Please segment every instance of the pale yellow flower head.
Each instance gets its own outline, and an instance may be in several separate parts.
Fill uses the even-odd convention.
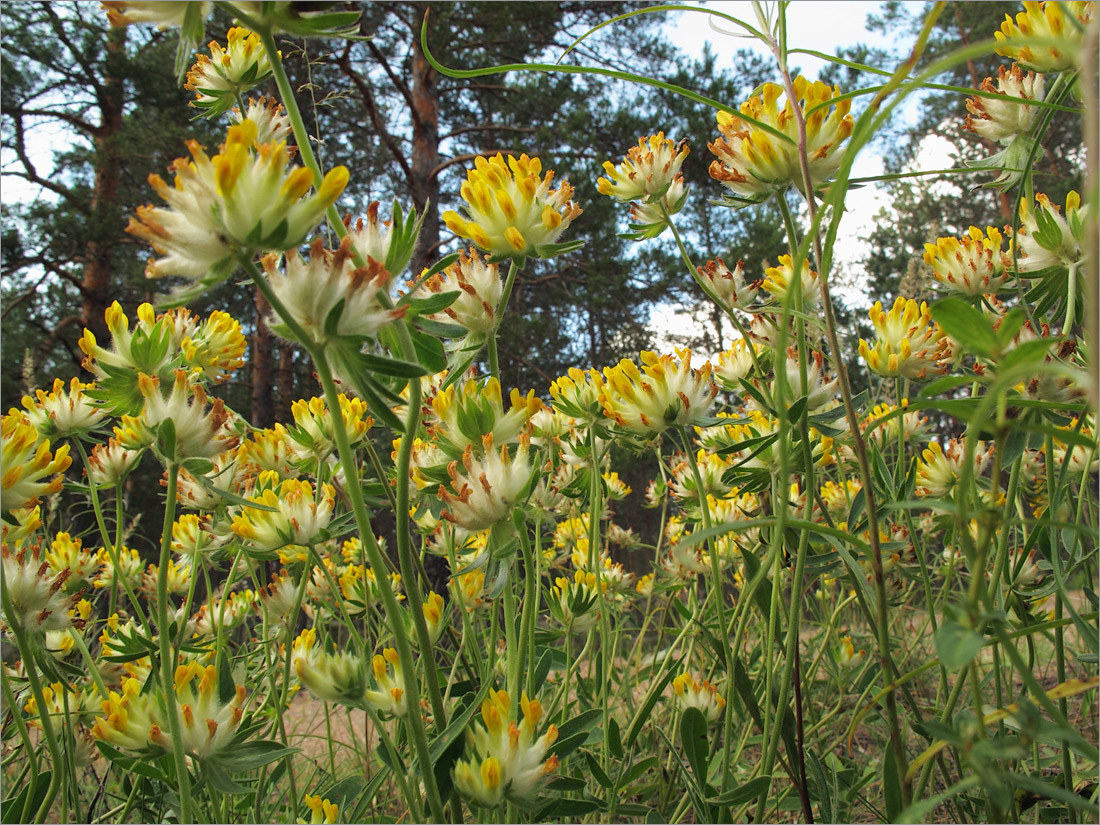
[[[899,376],[912,379],[924,379],[946,370],[945,360],[950,354],[950,344],[944,333],[934,321],[926,304],[898,296],[892,309],[887,312],[878,301],[868,313],[877,334],[873,348],[865,339],[860,339],[859,352],[872,370],[886,377]]]
[[[426,316],[434,320],[458,324],[470,332],[487,333],[495,327],[497,319],[496,310],[503,294],[503,282],[500,276],[498,264],[490,264],[474,248],[460,253],[457,261],[429,278],[422,286],[429,292],[439,294],[454,292],[459,293],[453,303],[441,312]]]
[[[481,456],[475,458],[472,445],[467,445],[462,454],[460,471],[458,461],[452,461],[447,470],[450,477],[450,489],[441,484],[439,488],[439,497],[446,506],[444,518],[471,531],[481,531],[509,517],[514,507],[518,505],[521,494],[526,489],[534,471],[529,456],[529,438],[522,434],[513,452],[506,444],[496,452],[492,435],[485,435],[483,439]]]
[[[482,704],[481,720],[474,723],[468,731],[467,757],[457,761],[454,770],[455,787],[466,798],[484,807],[494,807],[506,799],[520,801],[532,799],[545,783],[547,777],[558,768],[557,755],[546,756],[547,752],[557,739],[559,729],[552,723],[541,736],[535,737],[544,712],[541,703],[522,694],[519,703],[522,719],[518,724],[515,720],[516,709],[507,692],[491,690]]]
[[[467,219],[453,211],[446,211],[442,217],[448,228],[460,237],[468,239],[495,256],[516,259],[529,256],[543,256],[539,249],[555,244],[572,221],[581,214],[581,209],[572,203],[573,188],[565,181],[556,191],[550,188],[554,173],[548,170],[541,178],[541,160],[523,154],[518,159],[510,154],[506,161],[500,153],[491,158],[477,157],[474,169],[467,172],[467,179],[461,186],[460,193],[466,204]]]
[[[0,419],[0,496],[0,511],[4,512],[33,506],[40,502],[40,497],[60,492],[63,482],[63,475],[70,465],[69,445],[63,445],[51,453],[49,440],[41,440],[26,413],[13,409]]]
[[[604,368],[605,385],[600,389],[599,399],[605,414],[623,428],[645,435],[657,435],[671,426],[686,426],[697,422],[706,416],[719,388],[711,380],[712,366],[708,361],[698,371],[691,368],[691,350],[678,348],[675,355],[642,351],[641,356],[641,369],[632,361],[624,359],[617,366]]]
[[[708,722],[714,722],[719,719],[726,704],[724,699],[718,692],[717,686],[704,679],[702,683],[697,682],[690,673],[684,672],[673,679],[672,685],[677,706],[682,710],[693,707],[699,710]]]
[[[677,175],[690,150],[685,139],[678,143],[665,137],[663,131],[652,135],[640,137],[637,145],[630,148],[625,158],[617,167],[610,161],[604,161],[603,168],[609,177],[597,179],[597,188],[600,194],[607,195],[625,203],[630,201],[663,194]]]
[[[1057,72],[1075,66],[1084,36],[1084,30],[1095,14],[1097,5],[1095,1],[1071,0],[1065,3],[1024,0],[1024,11],[1018,13],[1014,19],[1008,13],[994,36],[999,45],[995,53],[1014,60],[1029,69],[1039,72]],[[1048,42],[1032,44],[1021,42],[1029,38],[1039,38]],[[1063,10],[1063,5],[1077,19],[1072,21]]]
[[[950,289],[972,296],[996,293],[1011,277],[1011,255],[1002,250],[1003,236],[995,227],[989,227],[984,235],[977,227],[971,226],[963,238],[949,237],[938,238],[935,244],[925,244],[924,261],[932,268],[935,278]]]
[[[1068,267],[1077,265],[1082,257],[1086,227],[1090,217],[1089,204],[1082,204],[1080,196],[1076,191],[1071,191],[1066,195],[1065,213],[1042,192],[1035,195],[1036,208],[1032,208],[1027,199],[1021,200],[1019,209],[1020,225],[1016,240],[1018,247],[1018,265],[1021,273],[1035,272],[1054,266]]]
[[[106,415],[85,392],[96,388],[94,383],[84,383],[74,377],[70,382],[67,392],[62,379],[54,379],[51,393],[38,389],[33,400],[30,396],[23,396],[22,403],[32,424],[43,438],[54,438],[77,435],[88,432],[102,423]]]
[[[280,266],[280,256],[274,253],[264,257],[262,263],[270,286],[294,319],[317,344],[323,344],[336,336],[364,338],[374,336],[383,326],[405,315],[405,307],[387,308],[381,303],[391,276],[377,259],[369,258],[366,266],[356,267],[352,259],[352,236],[345,236],[336,251],[325,250],[323,238],[319,237],[311,244],[308,262],[293,249],[286,253],[284,265]],[[286,340],[297,341],[295,335],[279,316],[273,313],[268,319],[268,326]]]
[[[187,143],[192,158],[178,158],[171,167],[175,175],[175,186],[170,186],[157,174],[150,175],[149,181],[168,207],[140,206],[126,230],[150,243],[162,257],[150,260],[146,270],[147,277],[181,276],[193,281],[192,289],[180,294],[187,297],[227,278],[242,251],[283,251],[299,246],[322,218],[325,210],[342,192],[348,180],[348,170],[341,166],[329,170],[313,195],[308,194],[315,183],[312,171],[301,166],[289,170],[290,154],[285,142],[257,143],[257,123],[246,119],[230,127],[220,153],[210,158],[195,140]]]
[[[791,101],[787,100],[781,110],[776,103],[784,91],[780,85],[765,83],[760,93],[741,105],[740,113],[770,127],[786,136],[786,140],[733,113],[722,111],[717,114],[718,127],[723,136],[707,146],[717,158],[710,166],[710,175],[731,190],[736,198],[756,203],[792,184],[802,190],[803,179],[798,156],[798,127]],[[814,187],[830,178],[841,165],[841,144],[850,136],[854,126],[849,99],[833,100],[841,95],[837,87],[830,88],[820,81],[811,82],[800,76],[794,79],[793,85],[798,104],[806,114],[807,149],[811,181]]]
[[[1017,63],[1009,70],[1002,65],[998,69],[998,79],[995,87],[992,77],[986,77],[981,84],[981,90],[994,96],[976,96],[967,100],[966,107],[969,112],[964,127],[992,141],[1008,143],[1019,134],[1029,133],[1038,113],[1038,107],[1026,104],[1026,100],[1042,100],[1044,96],[1044,75],[1031,72],[1025,73]]]
[[[715,260],[708,260],[705,266],[696,267],[698,274],[708,285],[721,306],[728,311],[734,309],[746,310],[753,304],[761,285],[761,280],[747,280],[743,261],[739,259],[733,269],[729,268],[721,257]]]
[[[205,116],[210,117],[223,113],[235,104],[238,96],[259,85],[271,75],[271,66],[258,34],[238,26],[229,29],[226,36],[227,44],[224,48],[216,40],[209,43],[210,56],[198,54],[195,63],[188,72],[184,88],[195,93],[196,97],[190,105],[203,110]]]

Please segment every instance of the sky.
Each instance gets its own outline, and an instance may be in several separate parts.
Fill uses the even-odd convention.
[[[855,0],[822,2],[818,0],[792,0],[787,12],[788,48],[807,48],[834,55],[839,48],[863,43],[876,48],[897,46],[896,40],[866,29],[867,15],[878,12],[884,3]],[[736,68],[733,56],[738,49],[749,49],[770,57],[770,50],[756,38],[736,35],[737,27],[725,20],[697,12],[671,13],[668,35],[673,43],[688,53],[701,53],[707,41],[718,58],[717,69]],[[887,204],[879,189],[871,185],[850,192],[846,200],[847,214],[842,223],[836,246],[837,265],[856,270],[863,250],[863,239],[868,235],[878,211]],[[688,5],[724,12],[760,29],[750,0],[709,0]],[[853,177],[867,177],[883,173],[883,159],[873,144],[864,149],[857,159],[853,172]],[[922,148],[918,168],[931,169],[953,165],[944,152],[946,142],[932,139]],[[658,311],[650,321],[655,330],[683,328],[685,317],[672,306]],[[791,63],[810,79],[817,78],[826,61],[802,54],[792,56]],[[870,306],[873,299],[857,289],[839,290],[837,297],[854,307]],[[925,4],[921,2],[905,2],[905,6],[917,13]],[[911,117],[915,112],[915,102],[907,111]]]

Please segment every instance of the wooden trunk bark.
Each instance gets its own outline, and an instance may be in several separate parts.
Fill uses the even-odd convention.
[[[439,119],[437,89],[438,74],[426,60],[418,36],[414,40],[411,67],[412,79],[411,100],[412,106],[413,146],[411,161],[411,187],[415,206],[419,210],[427,209],[418,245],[412,260],[411,277],[417,277],[422,270],[433,263],[438,250],[440,231],[438,166],[439,162]]]
[[[97,107],[100,114],[100,121],[94,135],[95,152],[93,194],[89,207],[92,232],[85,246],[83,276],[81,286],[81,312],[83,324],[93,332],[100,341],[107,341],[109,337],[103,314],[114,298],[112,286],[112,254],[122,234],[117,202],[120,179],[122,154],[118,139],[123,123],[123,84],[122,71],[125,58],[126,28],[115,28],[109,32],[103,82],[96,88]]]

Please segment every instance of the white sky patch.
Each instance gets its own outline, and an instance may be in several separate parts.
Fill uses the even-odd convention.
[[[897,39],[866,30],[867,15],[882,11],[882,2],[817,2],[794,0],[786,10],[788,48],[805,48],[829,54],[858,43],[889,49],[898,46]],[[869,307],[875,300],[862,285],[865,273],[860,261],[866,254],[866,242],[875,226],[877,213],[890,206],[886,194],[874,182],[850,190],[845,198],[846,213],[841,222],[834,250],[833,293],[836,299],[856,310]],[[771,58],[771,52],[765,43],[750,35],[738,36],[738,27],[729,21],[699,12],[682,12],[668,15],[671,25],[667,31],[670,41],[688,54],[701,54],[708,41],[717,57],[717,69],[736,69],[733,53],[743,48]],[[650,324],[657,348],[670,349],[681,335],[690,335],[699,328],[683,306],[665,305],[652,310]],[[955,164],[949,140],[932,135],[922,143],[915,166],[917,171],[948,168]],[[750,0],[709,0],[688,5],[723,12],[760,29]],[[852,178],[874,177],[885,173],[884,159],[873,144],[863,149],[854,164]],[[790,54],[789,64],[809,79],[816,80],[829,61],[803,54]],[[910,120],[916,114],[917,98],[913,97],[902,106],[902,116]],[[727,342],[737,335],[727,320],[722,339]],[[919,14],[923,2],[903,2],[911,13]]]

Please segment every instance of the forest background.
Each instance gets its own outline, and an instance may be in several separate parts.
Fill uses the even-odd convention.
[[[707,208],[720,188],[708,179],[706,141],[716,135],[712,111],[676,95],[591,75],[518,72],[470,79],[443,78],[425,60],[418,37],[426,13],[431,51],[456,69],[557,59],[577,37],[611,17],[652,4],[569,2],[502,3],[364,2],[359,41],[280,40],[285,65],[295,88],[306,92],[306,117],[325,167],[343,164],[356,171],[340,205],[355,218],[374,200],[428,208],[412,271],[419,271],[460,246],[438,217],[458,202],[458,184],[474,157],[498,152],[536,155],[573,184],[584,213],[570,233],[587,243],[575,253],[529,263],[519,277],[498,346],[504,386],[541,391],[570,367],[607,366],[660,342],[715,353],[730,345],[719,309],[701,302],[670,238],[637,245],[619,236],[627,227],[614,202],[595,191],[601,164],[658,129],[693,146],[682,171],[693,190],[678,223],[693,259],[745,260],[746,271],[759,273],[785,250],[782,222],[775,205],[740,211]],[[117,299],[128,315],[165,288],[143,278],[147,247],[124,231],[129,214],[153,198],[147,175],[164,172],[190,136],[211,147],[219,141],[208,121],[195,120],[172,70],[178,32],[111,28],[97,2],[52,3],[18,0],[0,5],[3,44],[0,91],[2,158],[3,204],[0,274],[0,404],[17,407],[22,396],[52,379],[84,376],[78,340],[85,327],[107,341],[103,311]],[[885,203],[858,251],[845,250],[852,271],[839,273],[840,293],[858,297],[839,307],[851,350],[867,331],[865,308],[876,299],[930,298],[933,277],[921,258],[924,243],[987,222],[1010,223],[1010,200],[964,166],[996,152],[995,146],[963,128],[964,108],[956,94],[931,91],[876,140],[885,168],[877,186]],[[668,42],[670,12],[638,15],[602,30],[568,54],[564,62],[632,70],[735,105],[773,75],[770,61],[741,49],[725,69],[711,49],[688,55]],[[257,292],[230,280],[189,305],[200,317],[218,307],[239,320],[249,341],[245,366],[218,393],[257,428],[289,419],[291,401],[319,393],[305,354],[273,336],[263,321],[269,310]],[[1070,117],[1057,115],[1035,170],[1036,186],[1058,203],[1082,184],[1083,150]],[[975,38],[1019,4],[954,2],[940,17],[922,65]],[[868,4],[868,29],[904,43],[925,14],[921,4]],[[151,460],[128,481],[128,513],[155,506],[160,468]],[[939,82],[978,88],[1000,61],[993,55],[961,65]],[[872,65],[895,66],[905,56],[853,43],[840,56]],[[936,137],[950,170],[914,173],[929,135]],[[848,89],[869,82],[852,69],[830,64],[820,78]],[[656,528],[636,495],[617,507],[643,533]],[[40,161],[42,134],[69,135],[47,165]],[[156,538],[133,524],[129,546],[153,548]],[[206,30],[221,40],[231,21],[215,17]],[[652,469],[635,459],[636,478],[643,486]],[[851,376],[857,388],[868,380],[860,365]],[[682,310],[673,330],[666,327],[671,307]]]

